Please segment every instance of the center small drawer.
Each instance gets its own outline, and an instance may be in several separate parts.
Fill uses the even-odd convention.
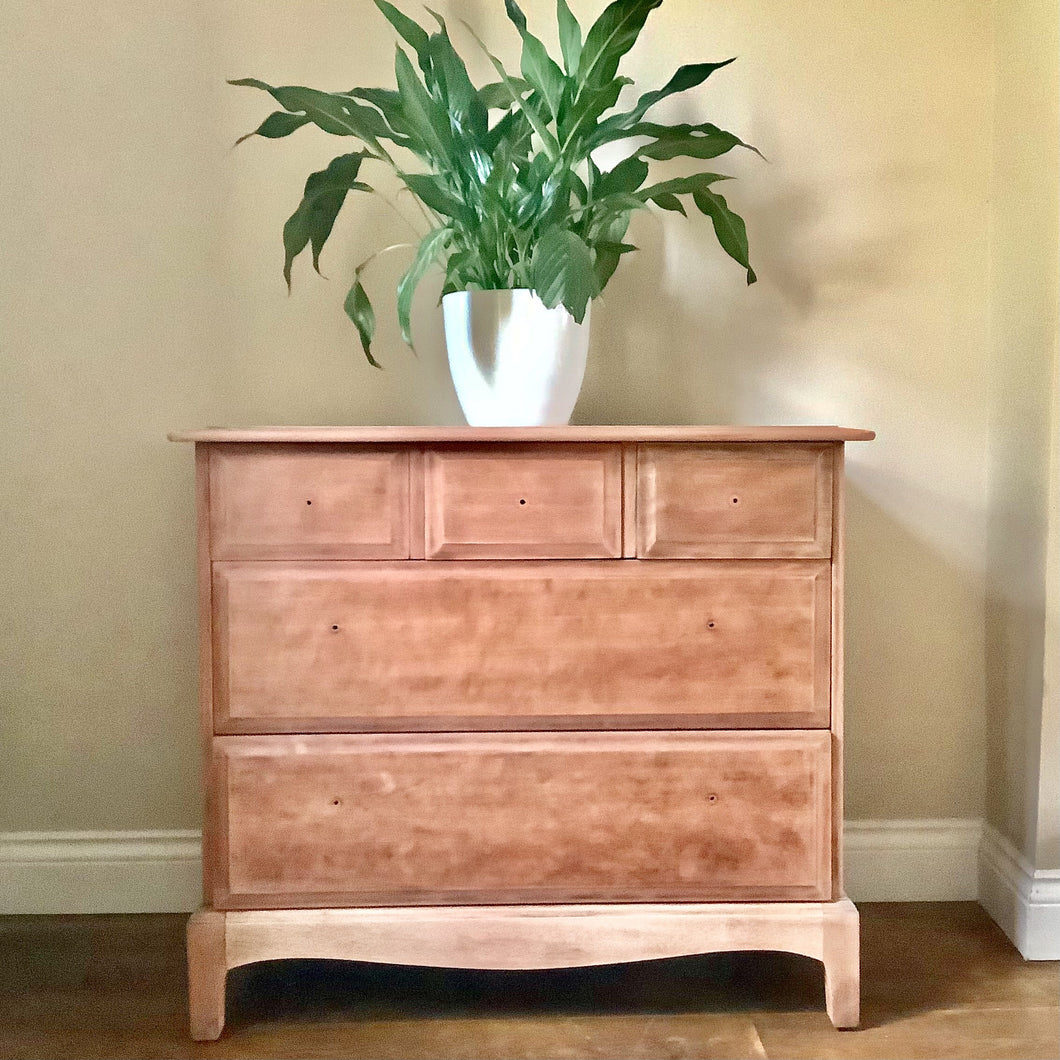
[[[428,449],[424,458],[425,542],[427,559],[485,559],[617,558],[622,551],[622,463],[620,446],[574,445],[522,445]]]

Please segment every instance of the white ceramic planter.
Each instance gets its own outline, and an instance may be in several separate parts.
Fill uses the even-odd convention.
[[[453,382],[467,422],[473,426],[508,426],[563,425],[569,422],[582,385],[588,349],[591,302],[580,325],[562,305],[549,310],[530,289],[496,291],[466,291],[447,294],[442,301],[447,352]]]

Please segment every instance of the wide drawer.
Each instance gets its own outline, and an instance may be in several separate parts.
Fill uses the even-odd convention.
[[[396,447],[249,445],[225,445],[211,448],[209,469],[211,555],[216,559],[269,558],[298,559],[396,559],[410,556],[409,457],[406,450]]]
[[[830,749],[828,732],[697,733],[622,733],[255,736],[215,738],[213,764],[219,800],[214,905],[222,909],[298,906],[737,900],[818,900],[830,898]]]
[[[826,561],[733,561],[701,563],[618,561],[539,563],[220,563],[214,565],[214,693],[217,733],[529,728],[828,727],[830,700],[830,569]]]
[[[495,558],[499,559],[608,558],[622,555],[622,471],[620,446],[573,445],[521,445],[477,447],[452,447],[427,451],[424,460],[425,541],[427,558]]]
[[[833,448],[828,445],[753,444],[704,446],[673,444],[638,446],[637,497],[637,555],[646,558],[825,558],[831,554]]]

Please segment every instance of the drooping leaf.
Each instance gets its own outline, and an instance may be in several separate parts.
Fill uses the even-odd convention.
[[[565,0],[557,0],[557,20],[561,50],[566,71],[570,75],[574,75],[578,70],[582,46],[582,39],[580,26]]]
[[[742,218],[731,210],[722,196],[704,185],[693,192],[693,200],[698,209],[711,218],[719,242],[726,253],[746,269],[748,286],[755,282],[757,278],[749,262],[749,254],[745,223]]]
[[[624,254],[637,250],[637,246],[619,242],[600,241],[595,243],[593,247],[594,257],[594,272],[598,289],[603,290],[617,268],[621,258]]]
[[[311,174],[306,182],[302,201],[283,227],[283,239],[285,251],[284,275],[289,288],[291,283],[291,267],[294,259],[307,245],[311,245],[314,268],[319,272],[319,255],[332,230],[336,218],[349,190],[372,191],[371,187],[357,180],[360,165],[367,153],[356,152],[335,158],[326,169]]]
[[[626,192],[631,193],[637,190],[647,177],[649,170],[648,164],[635,155],[622,161],[609,171],[601,175],[594,185],[594,195],[599,198],[618,192]]]
[[[393,90],[366,88],[354,88],[343,94],[349,97],[362,100],[369,103],[379,111],[387,129],[385,136],[399,146],[410,147],[411,141],[408,136],[400,94]]]
[[[538,241],[531,260],[531,274],[534,288],[545,305],[551,308],[562,303],[579,324],[583,321],[588,301],[599,293],[591,250],[580,237],[568,229],[554,226],[545,231]]]
[[[732,178],[721,174],[709,173],[699,173],[689,176],[670,179],[639,190],[635,194],[643,202],[654,200],[660,195],[673,195],[692,194],[699,189],[709,189],[711,184]]]
[[[598,88],[615,77],[620,60],[634,45],[650,12],[661,5],[662,0],[615,0],[604,11],[590,29],[585,39],[579,59],[578,78],[580,85],[589,88]]]
[[[681,66],[663,88],[641,95],[635,107],[630,111],[614,115],[603,121],[592,135],[591,141],[594,148],[615,140],[638,134],[629,131],[652,106],[671,95],[693,88],[707,79],[712,73],[734,61],[734,58],[717,63],[700,63]]]
[[[683,216],[687,216],[686,209],[677,196],[673,194],[664,192],[653,195],[652,200],[662,209],[679,213]]]
[[[760,154],[757,150],[734,135],[708,123],[697,125],[663,126],[647,123],[642,123],[634,127],[632,134],[654,136],[654,141],[637,149],[637,155],[658,160],[665,160],[677,157],[687,157],[706,159],[717,157],[739,145]]]
[[[325,92],[300,86],[271,86],[255,78],[230,81],[232,85],[254,87],[270,93],[288,112],[303,115],[324,131],[336,135],[352,135],[362,140],[381,155],[386,156],[377,138],[388,133],[386,125],[378,111],[358,104],[347,96]]]
[[[289,113],[285,111],[276,111],[268,116],[256,130],[241,137],[236,141],[237,145],[256,135],[268,138],[280,138],[288,135],[305,125],[309,123],[310,119],[303,115]]]
[[[508,110],[513,104],[513,98],[508,86],[503,82],[493,82],[478,88],[478,94],[481,101],[488,109],[495,109]],[[529,90],[529,85],[520,79],[512,77],[508,80],[520,96]]]
[[[344,304],[344,311],[357,328],[366,359],[374,367],[378,368],[382,367],[372,354],[370,348],[375,329],[375,316],[373,308],[358,275],[347,295]]]
[[[397,295],[398,318],[403,340],[411,347],[413,346],[411,335],[411,311],[413,298],[416,288],[426,272],[435,261],[451,237],[451,230],[446,226],[431,231],[420,243],[414,261],[398,284]]]

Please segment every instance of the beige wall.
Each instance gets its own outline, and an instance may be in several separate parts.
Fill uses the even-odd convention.
[[[327,87],[391,83],[392,34],[368,1],[160,0],[146,7],[101,0],[90,18],[63,0],[7,0],[0,58],[5,94],[0,224],[3,453],[0,679],[0,830],[195,827],[197,819],[191,451],[162,441],[168,428],[210,424],[459,421],[428,291],[417,308],[420,360],[400,346],[389,308],[398,259],[375,272],[385,373],[368,369],[341,308],[349,267],[402,232],[387,212],[357,204],[339,221],[319,280],[300,262],[290,299],[281,280],[280,230],[309,172],[349,145],[305,129],[283,142],[230,143],[268,113],[265,96],[223,82],[243,75]],[[759,284],[748,290],[703,223],[641,216],[633,233],[643,252],[627,260],[595,310],[590,369],[576,418],[583,422],[824,422],[876,428],[878,441],[850,447],[848,643],[849,814],[854,817],[978,817],[985,812],[988,479],[990,423],[1007,377],[991,346],[992,253],[1004,253],[1005,229],[991,239],[994,6],[989,0],[791,3],[787,0],[667,0],[628,65],[634,77],[659,84],[683,61],[740,57],[670,115],[729,126],[766,152],[722,161],[741,178],[726,193],[747,219]],[[498,0],[437,0],[452,23],[465,16],[508,56],[514,39]],[[547,23],[551,0],[524,0],[531,23]],[[571,0],[584,22],[602,3]]]
[[[1060,259],[1058,59],[1057,5],[1049,0],[1008,0],[998,6],[996,64],[997,97],[994,123],[996,196],[993,265],[994,304],[991,403],[991,475],[986,626],[988,692],[990,821],[1039,867],[1060,867],[1060,744],[1060,702],[1055,681],[1057,644],[1056,497],[1058,310],[1060,306]],[[1046,564],[1050,532],[1053,540],[1050,617],[1047,628]],[[1052,675],[1049,688],[1044,683],[1047,653],[1051,658]]]

